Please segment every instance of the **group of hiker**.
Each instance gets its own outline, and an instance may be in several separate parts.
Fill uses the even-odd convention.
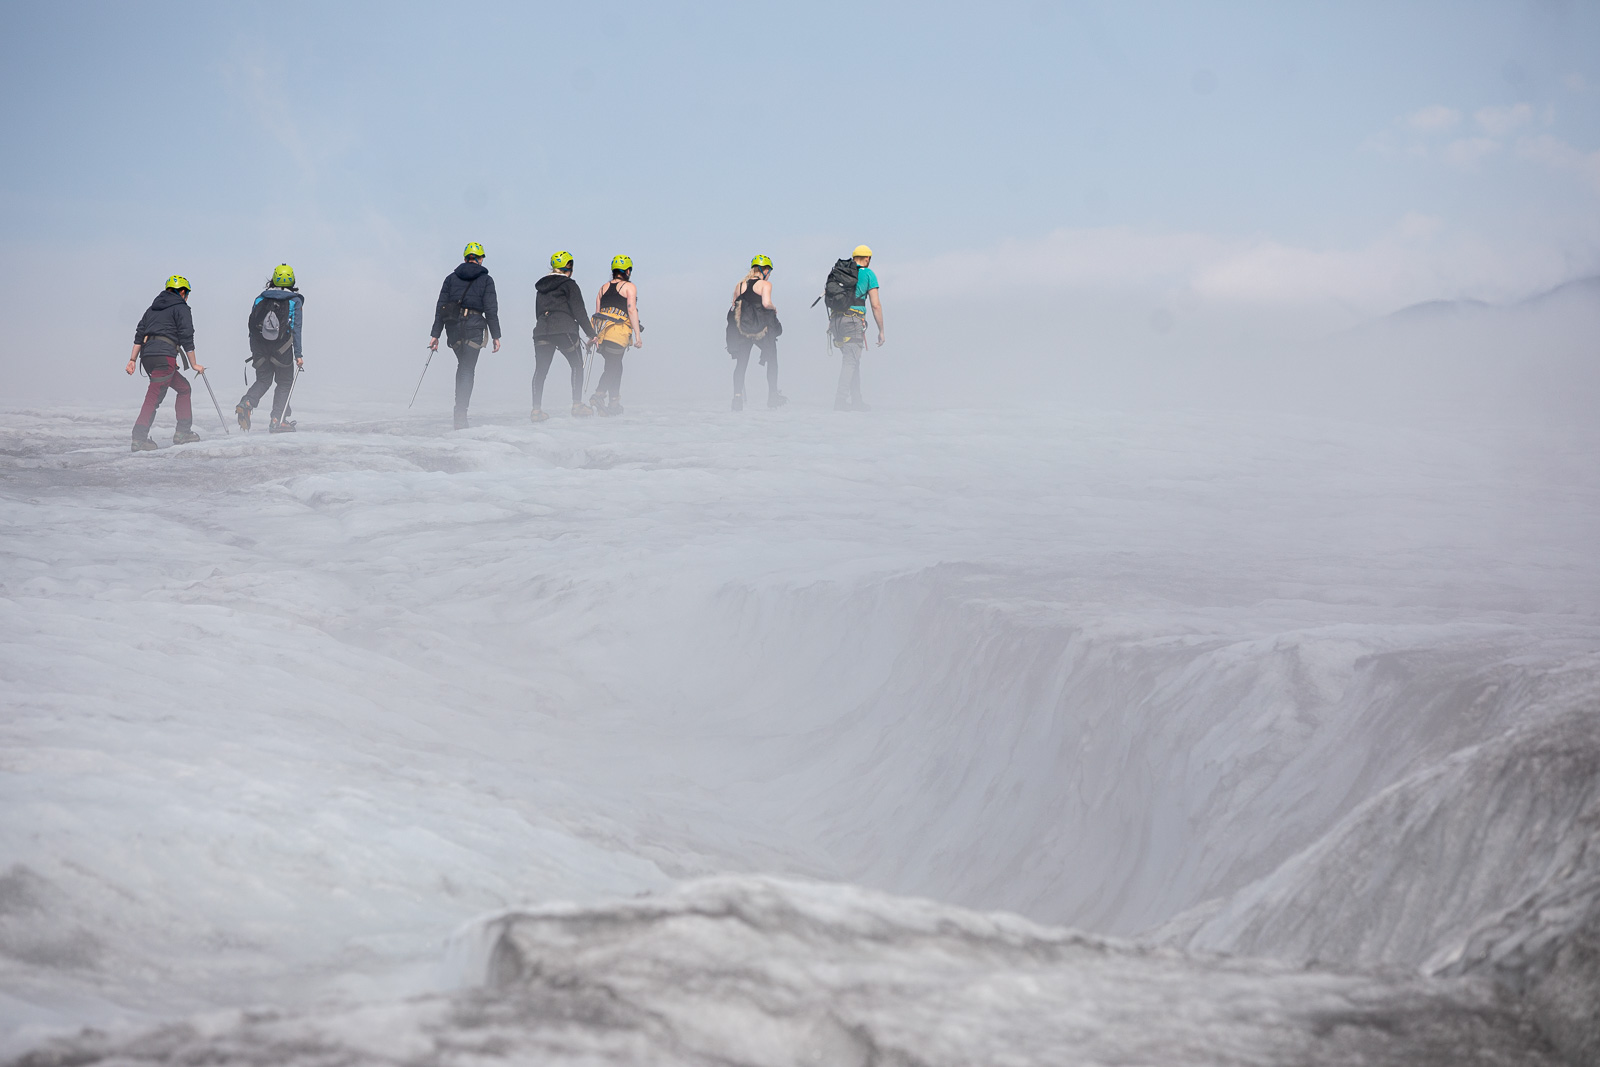
[[[644,347],[631,257],[619,254],[610,261],[611,277],[597,295],[593,312],[587,312],[570,252],[558,251],[550,257],[550,272],[536,283],[531,420],[540,423],[550,417],[542,408],[545,380],[558,350],[569,363],[573,417],[620,415],[623,358],[628,348]],[[150,381],[133,433],[133,451],[156,449],[149,435],[156,411],[169,389],[176,393],[174,444],[200,440],[192,425],[191,385],[181,372],[186,367],[204,378],[205,368],[196,357],[188,278],[173,274],[139,321],[126,371],[131,376],[141,364]],[[238,425],[247,432],[268,389],[274,387],[268,432],[294,432],[290,403],[299,370],[303,370],[304,301],[291,266],[279,263],[248,313],[249,357],[257,376],[234,408]],[[436,304],[428,346],[430,363],[442,335],[456,357],[454,427],[466,429],[478,357],[487,344],[497,353],[502,345],[496,284],[483,263],[486,251],[475,241],[464,248],[463,261],[444,279]],[[868,411],[861,394],[860,363],[866,344],[868,307],[876,321],[879,346],[885,340],[877,277],[871,268],[872,250],[863,244],[833,265],[818,301],[826,301],[830,345],[838,348],[843,358],[834,409]],[[726,348],[734,362],[732,411],[744,410],[746,371],[752,350],[759,350],[768,385],[767,406],[777,408],[788,402],[778,387],[777,339],[783,331],[773,296],[772,259],[758,254],[735,289],[727,315]],[[585,353],[597,351],[604,365],[593,393],[585,400]]]

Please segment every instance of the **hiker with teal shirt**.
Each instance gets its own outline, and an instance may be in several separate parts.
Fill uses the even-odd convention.
[[[877,345],[881,347],[886,341],[879,292],[879,281],[870,266],[873,253],[867,245],[856,246],[850,259],[840,259],[829,274],[823,295],[829,315],[832,341],[840,350],[842,357],[841,373],[836,393],[835,410],[870,411],[862,399],[860,383],[860,361],[866,345],[866,308],[870,304],[878,329]]]

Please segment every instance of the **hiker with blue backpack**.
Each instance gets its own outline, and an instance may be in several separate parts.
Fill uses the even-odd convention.
[[[855,248],[850,258],[837,260],[825,283],[823,298],[828,313],[831,343],[839,348],[843,359],[834,408],[838,411],[870,411],[862,399],[860,380],[860,363],[866,344],[866,309],[869,303],[878,328],[877,345],[881,347],[885,342],[884,324],[878,290],[878,280],[870,265],[873,253],[870,247],[861,244]]]
[[[236,415],[240,429],[251,430],[251,414],[271,385],[275,384],[269,429],[271,433],[294,432],[297,423],[290,419],[289,400],[293,390],[297,370],[303,370],[303,318],[304,296],[298,291],[293,267],[280,263],[273,271],[266,288],[256,297],[248,317],[250,355],[246,360],[254,365],[256,378],[236,406]]]

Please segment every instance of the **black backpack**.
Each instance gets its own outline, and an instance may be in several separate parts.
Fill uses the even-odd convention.
[[[860,266],[850,258],[844,258],[837,261],[828,275],[823,292],[823,300],[830,316],[846,314],[854,303]]]
[[[293,299],[285,300],[262,297],[253,305],[248,318],[249,338],[253,356],[273,356],[291,351],[293,347],[293,339],[290,321],[290,309]]]

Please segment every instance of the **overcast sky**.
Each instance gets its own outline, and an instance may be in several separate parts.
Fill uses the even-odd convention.
[[[330,344],[417,348],[440,280],[470,239],[485,243],[508,310],[507,336],[526,338],[533,283],[551,250],[571,249],[589,294],[615,252],[633,255],[647,322],[663,345],[703,317],[718,336],[727,291],[756,251],[776,259],[779,283],[812,294],[831,259],[861,240],[873,244],[891,307],[950,297],[1003,302],[1002,282],[1061,289],[1143,288],[1230,306],[1315,306],[1335,325],[1438,296],[1511,300],[1600,267],[1600,4],[1452,3],[588,5],[519,4],[169,5],[7,3],[1,255],[12,287],[66,329],[58,366],[117,364],[139,312],[174,270],[194,280],[197,323],[242,344],[243,308],[277,261],[292,262],[308,292],[308,354]]]

